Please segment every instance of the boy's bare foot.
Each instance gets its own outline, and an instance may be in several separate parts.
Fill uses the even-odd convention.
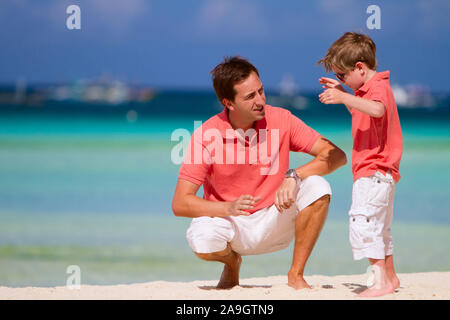
[[[356,296],[358,297],[364,298],[371,297],[378,297],[394,293],[394,289],[391,284],[386,284],[388,285],[378,288],[372,287],[367,289],[361,293]]]
[[[239,254],[235,253],[236,257],[236,258],[233,264],[229,266],[229,265],[225,264],[221,277],[221,278],[216,288],[219,289],[229,289],[235,286],[239,285],[239,275],[240,267],[242,260],[241,256]]]
[[[299,274],[295,275],[290,273],[288,273],[288,286],[289,286],[297,290],[304,289],[311,289],[311,288],[301,275],[297,275]]]
[[[398,277],[396,276],[394,276],[394,277],[390,279],[390,281],[394,289],[394,290],[399,288],[400,286],[400,281]]]

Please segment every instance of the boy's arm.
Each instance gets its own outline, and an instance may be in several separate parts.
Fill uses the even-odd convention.
[[[345,104],[347,108],[354,108],[370,116],[374,117],[379,118],[383,116],[385,112],[385,106],[381,102],[375,101],[370,100],[358,97],[352,95],[335,88],[329,88],[319,95],[319,98],[322,103],[329,104]]]
[[[370,116],[374,117],[379,118],[383,116],[385,112],[385,106],[380,102],[362,98],[346,93],[343,98],[342,103],[351,108],[354,108]]]

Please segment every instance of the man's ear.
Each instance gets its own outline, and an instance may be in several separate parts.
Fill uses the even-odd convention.
[[[224,98],[222,101],[223,105],[227,108],[232,111],[234,111],[234,107],[233,102],[228,99]]]

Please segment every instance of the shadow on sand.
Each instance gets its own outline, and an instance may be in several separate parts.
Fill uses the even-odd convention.
[[[352,283],[343,283],[343,285],[352,290],[353,293],[358,294],[362,292],[367,289],[368,289],[368,287],[364,285]]]
[[[270,285],[239,285],[240,287],[245,288],[272,288],[272,286]],[[200,286],[197,288],[204,290],[230,290],[228,289],[217,289],[216,286]]]

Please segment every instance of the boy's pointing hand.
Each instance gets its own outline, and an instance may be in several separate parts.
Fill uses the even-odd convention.
[[[340,85],[339,81],[335,79],[323,77],[322,77],[320,78],[319,79],[319,83],[324,85],[321,87],[326,88],[333,88]]]
[[[338,80],[330,78],[322,77],[320,78],[319,79],[319,84],[320,82],[323,86],[321,87],[327,89],[331,88],[335,88],[340,90],[344,92],[346,92],[344,88],[342,87],[340,82]]]

